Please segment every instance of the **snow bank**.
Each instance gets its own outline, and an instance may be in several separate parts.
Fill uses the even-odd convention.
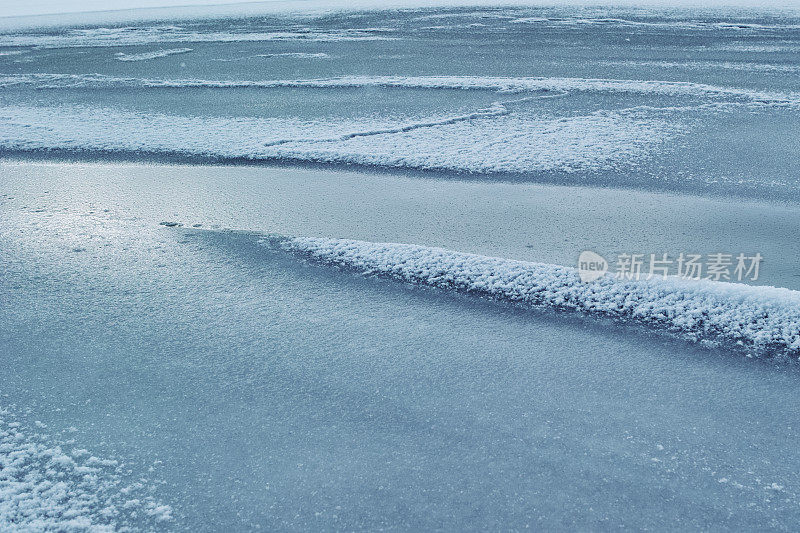
[[[592,315],[632,321],[677,334],[691,340],[736,344],[753,354],[800,356],[800,292],[784,289],[705,281],[686,281],[674,279],[642,281],[619,281],[609,275],[591,283],[581,282],[574,268],[475,255],[413,245],[332,239],[268,237],[265,242],[301,255],[317,262],[345,267],[362,273],[386,276],[407,282],[470,293],[531,306],[575,311]]]
[[[126,487],[122,482],[121,467],[116,461],[94,457],[86,450],[75,448],[69,451],[51,442],[41,434],[25,434],[20,423],[15,421],[8,411],[0,409],[0,531],[7,532],[25,531],[104,532],[144,529],[151,530],[172,520],[172,510],[146,494],[144,486],[140,482]],[[35,426],[40,429],[47,427],[38,421]]]

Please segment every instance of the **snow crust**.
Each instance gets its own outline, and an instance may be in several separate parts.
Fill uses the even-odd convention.
[[[348,76],[335,78],[284,80],[229,80],[130,78],[100,75],[24,74],[0,77],[0,87],[31,87],[43,90],[70,88],[97,89],[136,88],[161,89],[207,88],[222,89],[251,88],[304,88],[326,90],[341,88],[400,88],[434,90],[484,90],[506,95],[488,107],[458,114],[355,118],[250,118],[200,117],[137,112],[108,108],[77,106],[28,107],[11,105],[0,108],[0,148],[19,150],[59,149],[110,152],[130,152],[260,160],[291,160],[466,172],[522,173],[540,171],[618,170],[637,167],[684,128],[682,122],[664,112],[722,106],[800,108],[800,93],[755,90],[688,82],[544,77],[403,76]],[[652,95],[689,98],[685,106],[661,107],[645,106],[556,117],[517,105],[538,98],[557,97],[574,92],[587,93]]]
[[[575,268],[476,255],[408,244],[378,243],[342,239],[269,237],[264,241],[321,263],[341,266],[366,274],[381,275],[411,283],[470,293],[534,307],[553,308],[645,324],[656,329],[668,331],[690,340],[737,345],[751,354],[800,357],[800,292],[786,289],[707,281],[661,280],[620,281],[609,275],[590,283],[581,282]]]

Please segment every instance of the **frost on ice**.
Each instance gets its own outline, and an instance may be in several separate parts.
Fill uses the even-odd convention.
[[[48,437],[38,433],[26,434],[22,426],[9,411],[0,408],[0,532],[31,532],[48,531],[71,532],[96,532],[152,530],[172,522],[172,509],[148,495],[145,486],[139,482],[126,486],[123,480],[122,467],[117,461],[95,457],[89,451],[76,447],[70,450],[67,446],[52,442]],[[42,430],[45,426],[40,421],[36,427]]]

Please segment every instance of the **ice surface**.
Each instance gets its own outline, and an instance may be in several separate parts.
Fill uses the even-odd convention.
[[[488,181],[477,175],[472,179],[431,179],[426,176],[352,170],[253,165],[223,166],[169,165],[156,166],[124,163],[72,163],[12,161],[0,164],[10,200],[5,204],[19,208],[27,206],[54,211],[91,211],[93,206],[111,207],[116,212],[154,222],[171,221],[277,234],[345,238],[376,242],[401,242],[532,262],[575,266],[580,251],[592,249],[610,260],[619,253],[693,253],[706,250],[763,255],[764,260],[757,283],[800,290],[795,257],[800,257],[800,206],[790,203],[600,187],[547,185],[525,182]]]
[[[389,167],[473,175],[503,175],[501,179],[643,187],[795,199],[799,184],[794,169],[800,162],[791,133],[800,126],[795,52],[800,44],[800,18],[788,12],[534,8],[492,8],[391,11],[205,20],[165,20],[149,23],[0,33],[2,52],[25,52],[0,56],[2,153],[32,151],[42,154],[97,159],[148,155],[177,162],[202,158]],[[163,56],[163,51],[186,48],[191,41],[192,53]],[[152,60],[110,61],[118,53]],[[72,135],[65,123],[85,123]],[[466,60],[476,50],[481,50],[481,61]]]
[[[105,458],[112,449],[140,476],[158,461],[154,498],[173,509],[170,529],[200,531],[271,529],[520,529],[532,524],[545,529],[655,528],[666,523],[688,528],[710,527],[791,529],[798,516],[798,453],[784,443],[798,438],[794,417],[798,376],[793,365],[772,366],[718,350],[699,349],[627,328],[619,329],[573,319],[558,319],[442,291],[426,291],[385,280],[362,278],[299,262],[283,251],[259,245],[260,235],[170,228],[114,211],[114,200],[64,210],[38,207],[45,201],[23,196],[4,203],[0,217],[16,231],[0,235],[6,305],[0,308],[0,347],[15,373],[0,376],[3,391],[54,432],[74,425],[77,445]]]
[[[33,46],[43,48],[100,47],[112,47],[167,43],[226,43],[249,42],[291,41],[326,42],[383,40],[389,38],[381,35],[379,31],[364,29],[352,29],[330,32],[286,31],[264,32],[198,32],[186,31],[178,26],[165,25],[140,28],[104,28],[76,29],[57,34],[9,34],[0,36],[0,46]]]
[[[89,75],[45,74],[40,73],[0,78],[0,87],[29,86],[41,89],[68,88],[197,88],[313,88],[326,89],[371,87],[429,89],[489,90],[504,93],[517,93],[545,91],[559,95],[571,92],[599,92],[707,98],[713,101],[723,98],[733,98],[754,106],[800,107],[800,93],[777,93],[730,87],[720,87],[698,83],[652,80],[634,80],[530,77],[526,78],[500,77],[448,76],[407,77],[403,76],[351,76],[325,79],[267,80],[142,79],[113,77],[96,74]]]

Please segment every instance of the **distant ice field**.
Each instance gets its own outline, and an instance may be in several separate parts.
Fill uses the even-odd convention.
[[[0,34],[0,151],[6,155],[32,153],[95,159],[155,157],[174,161],[273,162],[300,164],[352,165],[530,181],[606,185],[793,199],[800,185],[794,169],[800,161],[790,133],[800,127],[799,71],[800,21],[788,12],[624,10],[529,8],[464,8],[158,22],[124,26],[41,29]]]

